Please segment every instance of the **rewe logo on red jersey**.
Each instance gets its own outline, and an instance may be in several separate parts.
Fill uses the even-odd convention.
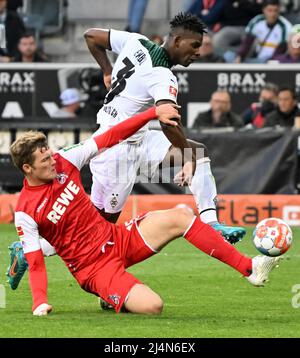
[[[70,203],[74,200],[75,195],[77,195],[80,190],[80,187],[76,185],[73,181],[70,181],[63,191],[54,203],[52,207],[52,210],[48,213],[47,217],[52,223],[57,224],[60,219],[65,212]]]

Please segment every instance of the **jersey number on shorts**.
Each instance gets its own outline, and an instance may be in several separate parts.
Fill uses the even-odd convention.
[[[104,104],[107,104],[111,102],[115,96],[121,93],[124,89],[126,85],[126,79],[127,79],[135,72],[134,65],[127,57],[122,60],[123,64],[126,66],[119,70],[119,71],[116,76],[117,78],[112,84],[111,90],[110,91],[107,95],[105,99]]]

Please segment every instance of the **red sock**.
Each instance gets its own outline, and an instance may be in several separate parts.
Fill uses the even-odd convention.
[[[252,271],[252,259],[245,256],[238,252],[233,246],[223,239],[223,237],[209,225],[204,223],[197,217],[195,218],[188,230],[187,230],[183,236],[192,244],[199,249],[209,255],[227,264],[235,269],[241,273],[245,276],[249,276]]]

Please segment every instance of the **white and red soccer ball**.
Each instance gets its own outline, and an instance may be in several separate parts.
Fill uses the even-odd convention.
[[[269,256],[277,256],[281,255],[287,251],[290,247],[292,242],[292,231],[288,224],[282,220],[277,218],[270,218],[262,220],[258,223],[253,233],[253,241],[256,248],[263,254]]]

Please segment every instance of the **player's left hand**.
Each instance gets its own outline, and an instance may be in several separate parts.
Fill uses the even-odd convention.
[[[103,79],[105,86],[107,90],[110,90],[111,86],[111,73],[107,73],[109,74],[103,74]]]
[[[187,161],[184,165],[181,171],[180,171],[175,175],[174,179],[174,183],[178,185],[179,186],[191,185],[192,180],[195,170],[195,163],[192,161]]]
[[[165,124],[173,126],[178,126],[178,121],[180,121],[181,117],[179,113],[178,114],[178,109],[181,107],[177,105],[172,103],[166,103],[168,104],[163,104],[156,107],[156,113],[158,120]]]
[[[40,304],[33,312],[33,315],[36,316],[45,316],[52,311],[52,306],[46,303],[44,303]]]

